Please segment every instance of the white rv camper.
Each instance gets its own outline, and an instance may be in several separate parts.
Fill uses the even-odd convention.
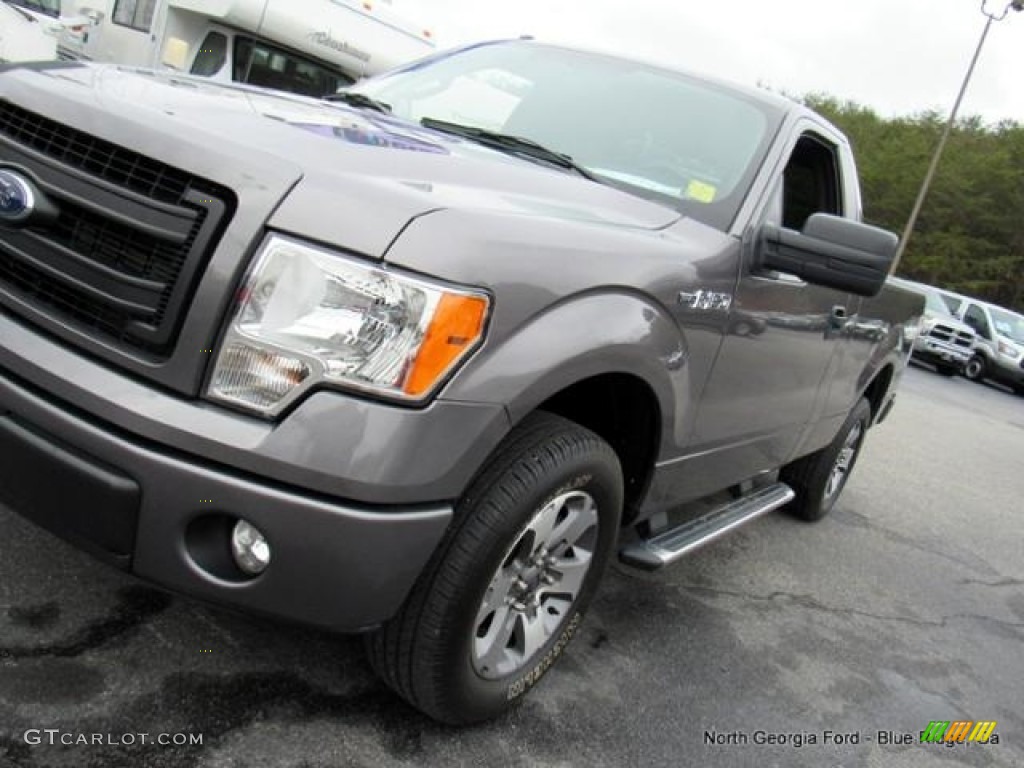
[[[356,80],[431,53],[436,46],[431,31],[395,13],[388,0],[77,0],[75,11],[93,22],[85,36],[66,35],[61,45],[61,56],[181,71],[226,82],[235,81],[320,97]]]
[[[0,63],[51,60],[56,58],[57,44],[57,37],[47,26],[32,15],[23,11],[16,5],[0,2]]]

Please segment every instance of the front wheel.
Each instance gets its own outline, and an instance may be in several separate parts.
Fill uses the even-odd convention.
[[[966,378],[972,381],[980,381],[984,378],[986,367],[985,360],[978,355],[974,355],[966,364],[963,373]]]
[[[851,411],[832,443],[820,450],[787,465],[780,473],[780,480],[788,484],[796,492],[796,497],[785,509],[801,519],[809,521],[820,520],[833,509],[858,459],[871,419],[871,408],[867,400],[862,398]]]
[[[546,673],[574,635],[615,545],[623,497],[623,483],[617,455],[603,439],[578,425],[551,414],[536,413],[508,436],[457,506],[453,525],[396,617],[366,641],[371,664],[386,683],[411,704],[442,723],[463,724],[493,718],[517,703]]]

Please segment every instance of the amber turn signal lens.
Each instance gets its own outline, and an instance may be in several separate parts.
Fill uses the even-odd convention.
[[[417,397],[429,391],[465,353],[472,349],[483,333],[488,304],[484,297],[449,294],[445,293],[441,298],[418,353],[406,378],[404,392],[408,395]]]

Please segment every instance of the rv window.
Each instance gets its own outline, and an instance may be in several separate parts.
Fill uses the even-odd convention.
[[[113,22],[120,25],[127,26],[140,31],[148,32],[151,28],[156,6],[156,0],[116,0],[112,16]]]
[[[8,0],[9,4],[26,8],[58,19],[60,15],[61,5],[60,0]]]
[[[321,97],[335,93],[338,89],[354,83],[354,79],[340,72],[288,51],[242,36],[236,36],[233,60],[233,80],[258,86],[316,97]]]
[[[219,32],[213,31],[208,34],[201,45],[190,70],[191,74],[205,77],[209,77],[218,73],[226,63],[228,42],[226,36]]]

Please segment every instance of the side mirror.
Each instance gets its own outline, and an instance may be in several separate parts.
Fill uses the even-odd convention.
[[[810,216],[800,232],[773,225],[763,226],[760,250],[761,267],[792,274],[810,283],[829,287],[863,296],[874,296],[878,294],[890,272],[899,243],[898,237],[891,232],[855,221],[827,214],[818,213]]]

